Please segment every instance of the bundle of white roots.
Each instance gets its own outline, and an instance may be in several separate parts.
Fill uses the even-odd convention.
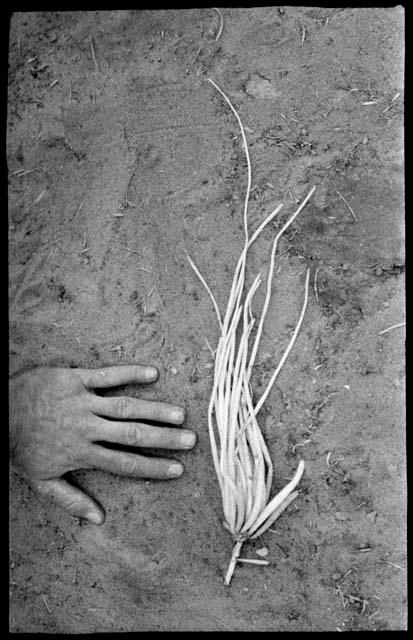
[[[304,470],[304,461],[300,460],[294,476],[278,494],[270,499],[273,477],[273,465],[256,417],[268,396],[294,344],[303,321],[308,299],[309,269],[306,274],[304,300],[297,324],[279,363],[259,400],[254,403],[250,380],[271,296],[271,289],[277,246],[280,238],[296,218],[314,192],[314,186],[294,213],[280,229],[273,242],[267,280],[265,301],[254,339],[250,337],[257,322],[252,313],[252,299],[262,280],[260,273],[255,279],[249,290],[245,292],[245,276],[247,252],[264,229],[280,211],[283,205],[277,206],[251,235],[247,223],[247,213],[251,184],[251,165],[244,129],[238,114],[226,95],[210,78],[210,83],[219,91],[237,118],[240,128],[248,165],[248,184],[244,207],[245,243],[236,267],[226,311],[223,320],[215,299],[207,283],[189,256],[189,262],[211,298],[218,318],[221,334],[215,354],[214,382],[208,410],[208,421],[212,455],[222,495],[225,528],[232,534],[235,544],[225,580],[227,586],[230,582],[236,563],[242,560],[239,556],[243,541],[256,538],[265,532],[298,495],[296,489]],[[268,564],[265,560],[250,560],[255,563]]]

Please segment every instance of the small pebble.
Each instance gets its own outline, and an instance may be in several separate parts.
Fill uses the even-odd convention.
[[[337,573],[333,574],[333,580],[337,581],[338,580],[341,578],[341,574],[340,573]]]
[[[269,551],[267,547],[264,547],[257,550],[256,549],[256,554],[262,557],[266,557],[268,555]]]
[[[383,303],[383,307],[388,308],[390,305],[390,303],[386,301],[386,302]]]
[[[176,375],[178,373],[178,369],[177,371],[176,367],[172,366],[170,369],[170,373],[171,371],[172,375]]]

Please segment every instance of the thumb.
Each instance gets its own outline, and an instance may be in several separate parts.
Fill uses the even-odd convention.
[[[44,480],[34,483],[34,488],[40,496],[51,500],[56,504],[61,507],[74,516],[85,518],[94,524],[102,524],[105,518],[105,515],[101,507],[91,497],[87,496],[84,492],[70,484],[65,480],[61,478],[58,479]]]

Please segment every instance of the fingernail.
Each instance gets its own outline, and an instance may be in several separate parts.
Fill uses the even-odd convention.
[[[180,423],[184,422],[185,418],[185,412],[181,409],[175,409],[171,411],[171,418],[172,420],[177,422]]]
[[[177,463],[174,463],[170,465],[168,470],[170,475],[176,476],[180,476],[183,472],[183,467],[181,464]]]
[[[147,367],[146,371],[145,376],[148,380],[153,380],[157,379],[158,375],[158,370],[154,367]]]
[[[102,523],[103,521],[103,517],[97,512],[89,512],[86,516],[87,519],[94,524],[96,524],[97,525]]]
[[[190,431],[185,431],[187,432],[182,432],[181,437],[181,441],[183,445],[189,447],[193,447],[195,443],[196,439],[196,434]]]

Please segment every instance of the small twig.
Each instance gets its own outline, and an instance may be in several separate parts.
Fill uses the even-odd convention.
[[[90,36],[90,41],[92,58],[95,66],[95,72],[99,72],[99,68],[95,53],[94,45],[92,36]]]
[[[379,609],[378,609],[369,616],[369,620],[370,620],[377,615],[380,611]]]
[[[74,216],[73,220],[75,220],[79,213],[83,205],[84,200],[82,199],[78,207]]]
[[[43,594],[42,599],[49,614],[53,613],[52,612],[48,599],[46,595],[44,595]]]
[[[357,222],[358,221],[355,214],[353,210],[347,201],[341,193],[337,190],[336,192],[346,205],[348,208],[355,222]]]
[[[244,541],[237,541],[234,546],[230,563],[225,578],[224,583],[227,587],[229,585],[239,556],[243,542]]]
[[[198,57],[202,49],[202,47],[199,47],[191,63],[190,62],[190,66],[192,66],[194,64]]]
[[[36,168],[27,170],[23,170],[21,169],[16,171],[11,174],[11,176],[20,177],[27,175],[33,172],[38,171],[42,169],[42,167],[38,167]]]
[[[340,597],[343,608],[344,610],[346,607],[346,603],[347,605],[343,591],[342,591],[340,586],[336,586],[338,587],[334,590]]]
[[[154,285],[153,287],[147,295],[148,299],[150,297],[157,288],[157,285]]]
[[[301,46],[303,46],[305,41],[306,35],[306,31],[304,25],[302,25],[302,33]]]
[[[390,110],[394,105],[395,101],[399,98],[400,94],[399,92],[392,98],[391,103],[388,107],[383,110],[382,113],[383,114]]]
[[[267,560],[252,559],[242,558],[238,558],[237,561],[238,562],[254,564],[261,565],[268,565],[271,563]]]
[[[297,447],[301,447],[306,445],[307,444],[311,442],[311,439],[308,439],[300,443],[295,444],[292,448],[292,449],[293,454],[295,454],[295,450]]]
[[[44,196],[47,192],[47,189],[44,189],[37,197],[33,202],[32,205],[33,206],[39,203]]]
[[[336,101],[336,97],[334,97],[332,105],[327,111],[325,114],[321,114],[323,118],[325,118],[326,119],[330,113],[331,113],[335,106]]]
[[[350,573],[354,571],[353,567],[352,569],[351,567],[340,579],[340,581],[343,581]]]
[[[198,57],[202,49],[202,46],[200,46],[197,51],[193,59],[189,65],[189,67],[187,68],[185,73],[188,74],[191,66],[194,64]]]
[[[224,20],[222,12],[221,13],[220,9],[213,7],[212,9],[218,13],[220,20],[220,25],[217,34],[215,38],[215,41],[218,41],[222,33],[224,26]]]
[[[400,323],[393,325],[382,331],[378,334],[379,336],[384,334],[394,329],[405,326],[406,324],[406,322],[401,322],[403,323]]]
[[[351,603],[355,602],[359,602],[361,603],[365,602],[365,600],[354,595],[350,594],[345,594],[345,597],[349,598],[349,599]]]
[[[132,172],[128,180],[128,182],[126,186],[125,195],[124,197],[125,203],[124,205],[120,204],[118,208],[118,209],[122,210],[131,206],[135,208],[135,204],[129,200],[128,195],[129,188],[133,178],[135,174],[135,170],[132,170]],[[130,164],[133,165],[136,160],[136,157],[135,160]]]
[[[209,342],[207,338],[205,336],[205,340],[210,351],[213,359],[215,360],[215,358],[216,350],[213,349]]]
[[[406,571],[407,570],[403,567],[397,564],[390,561],[381,561],[385,564],[388,564],[393,566],[404,571]]]
[[[314,291],[317,302],[317,303],[319,302],[318,289],[317,285],[317,281],[319,269],[317,266],[314,277]]]
[[[44,63],[44,64],[40,66],[35,69],[32,70],[37,73],[38,72],[45,70],[49,65],[48,63]]]
[[[142,267],[137,267],[138,270],[142,270],[149,273],[155,273],[155,275],[160,275],[158,274],[152,270]],[[136,251],[135,253],[137,253]]]

